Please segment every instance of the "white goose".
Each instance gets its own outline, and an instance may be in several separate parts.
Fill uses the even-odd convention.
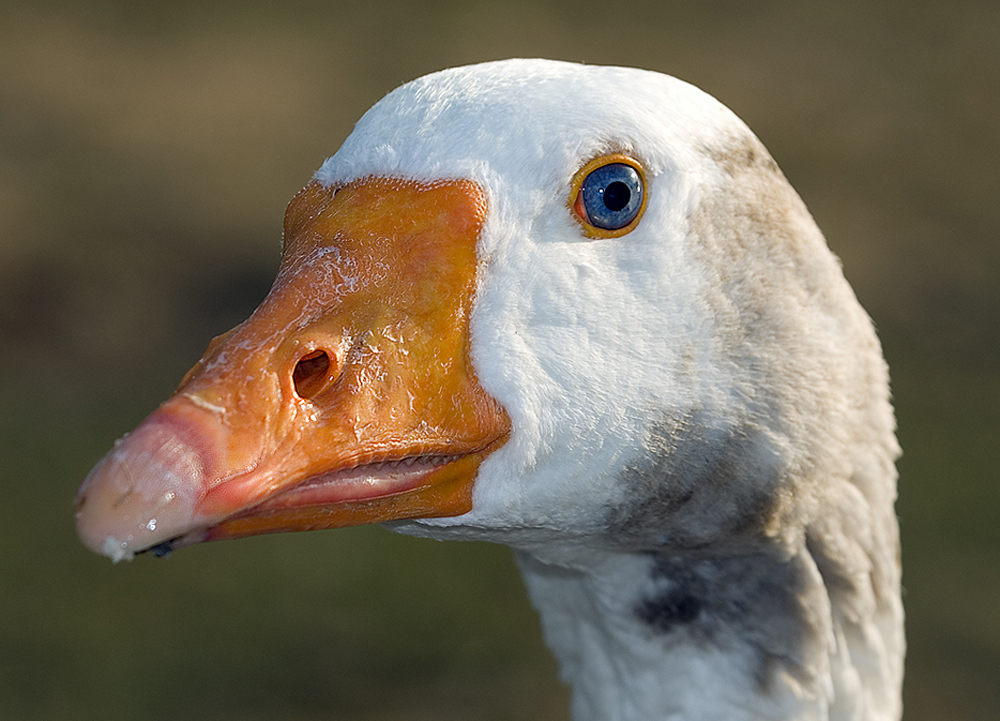
[[[719,102],[681,81],[648,71],[515,59],[449,70],[412,81],[379,101],[288,208],[281,270],[269,295],[249,320],[213,342],[175,394],[97,464],[78,494],[77,526],[84,544],[116,560],[213,539],[383,521],[398,532],[437,538],[487,539],[513,546],[580,721],[683,719],[898,719],[904,651],[894,465],[898,453],[885,364],[875,334],[806,208],[752,132]]]

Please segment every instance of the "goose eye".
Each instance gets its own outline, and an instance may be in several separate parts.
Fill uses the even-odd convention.
[[[574,211],[592,232],[587,234],[598,237],[612,237],[631,231],[644,207],[644,182],[642,173],[632,160],[623,156],[606,156],[585,166],[578,175],[578,189],[573,206]],[[630,162],[616,162],[620,159]]]

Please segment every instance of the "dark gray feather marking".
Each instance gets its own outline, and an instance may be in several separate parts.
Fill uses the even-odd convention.
[[[786,558],[775,552],[762,550],[742,555],[707,557],[703,554],[654,554],[651,575],[655,591],[638,602],[635,614],[654,631],[665,635],[683,633],[686,638],[721,648],[748,647],[756,660],[755,677],[760,688],[766,692],[775,673],[782,670],[806,684],[816,680],[812,677],[817,655],[823,652],[823,630],[815,613],[818,598],[822,607],[823,590],[803,556]]]
[[[778,508],[780,486],[786,460],[767,432],[759,427],[720,428],[710,425],[707,414],[694,413],[682,421],[664,421],[654,426],[646,440],[646,453],[624,469],[621,480],[632,502],[613,509],[608,518],[610,537],[639,549],[670,548],[678,550],[699,548],[738,536],[756,537],[770,522]]]
[[[662,632],[668,632],[679,626],[687,625],[696,620],[702,608],[702,601],[681,589],[677,589],[643,600],[637,609],[638,615],[644,622]]]

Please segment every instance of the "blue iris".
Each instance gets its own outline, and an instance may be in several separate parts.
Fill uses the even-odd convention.
[[[590,223],[599,228],[609,230],[616,230],[628,225],[636,218],[642,206],[643,188],[641,176],[632,166],[621,163],[610,163],[594,170],[586,178],[581,187],[582,201]]]

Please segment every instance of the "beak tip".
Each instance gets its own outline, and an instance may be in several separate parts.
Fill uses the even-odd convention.
[[[197,512],[197,502],[204,479],[201,472],[200,449],[186,442],[186,435],[178,436],[176,422],[161,417],[151,418],[124,441],[119,443],[97,463],[81,486],[75,498],[75,523],[79,539],[90,551],[109,557],[114,563],[132,559],[135,555],[198,528],[202,520]]]

